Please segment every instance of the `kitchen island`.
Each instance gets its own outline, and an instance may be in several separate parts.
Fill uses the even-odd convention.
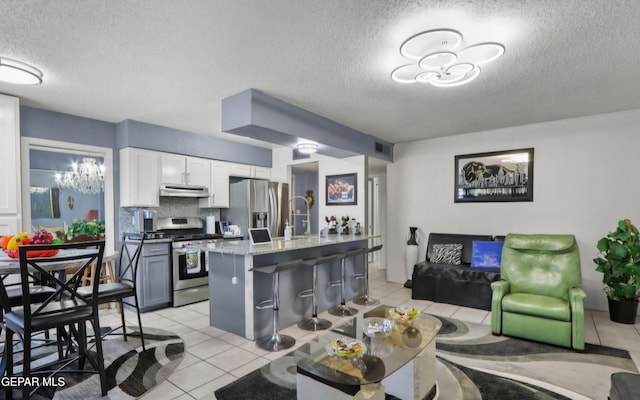
[[[250,240],[230,241],[208,245],[208,252],[210,307],[210,325],[245,337],[251,340],[270,334],[272,327],[272,309],[257,310],[256,306],[259,302],[273,298],[272,278],[269,274],[253,273],[253,268],[294,260],[315,258],[362,248],[371,247],[370,240],[380,236],[358,235],[329,235],[325,237],[312,235],[308,237],[297,237],[289,242],[277,237],[271,244],[251,245]],[[289,326],[311,317],[311,299],[298,297],[298,293],[312,287],[312,267],[301,265],[281,272],[279,278],[280,309],[279,314],[279,328]],[[320,265],[318,269],[318,288],[317,297],[318,311],[322,312],[340,303],[340,286],[329,287],[327,283],[340,279],[340,262],[337,260],[330,264]],[[346,300],[362,295],[364,286],[363,281],[352,279],[353,275],[362,273],[365,263],[363,255],[356,258],[348,258],[346,264]]]

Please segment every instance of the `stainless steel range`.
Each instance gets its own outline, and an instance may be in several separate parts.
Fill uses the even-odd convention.
[[[200,218],[192,217],[184,217],[182,218],[162,218],[157,220],[157,230],[172,238],[173,303],[175,307],[209,299],[208,282],[208,253],[206,249],[208,244],[221,240],[222,235],[205,234],[203,222]]]

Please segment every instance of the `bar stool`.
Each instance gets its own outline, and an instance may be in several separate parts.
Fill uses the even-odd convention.
[[[332,308],[328,310],[329,314],[337,316],[352,316],[357,314],[358,310],[354,308],[346,306],[345,292],[346,278],[346,267],[345,263],[346,259],[351,257],[355,257],[361,254],[367,250],[365,249],[356,249],[343,253],[339,253],[338,257],[341,261],[341,280],[337,281],[333,281],[328,284],[332,287],[337,286],[341,286],[341,304]]]
[[[272,334],[257,339],[256,342],[257,347],[269,351],[278,351],[290,348],[296,343],[295,339],[291,336],[279,334],[278,330],[279,298],[279,272],[292,267],[298,266],[303,262],[300,258],[296,260],[283,262],[275,264],[252,268],[251,271],[263,273],[272,275],[273,279],[273,298],[268,300],[262,301],[256,305],[256,309],[261,310],[271,308],[273,309],[273,325]]]
[[[360,274],[354,275],[354,279],[364,279],[364,295],[357,298],[353,300],[353,303],[356,304],[365,306],[378,304],[380,300],[374,299],[369,298],[368,273],[368,254],[378,251],[382,248],[382,245],[377,245],[363,252],[364,258],[364,273]]]
[[[115,283],[115,275],[113,269],[113,261],[117,258],[118,254],[117,252],[110,255],[105,255],[103,258],[100,280],[100,284],[111,283]],[[96,266],[92,265],[90,268],[86,269],[82,278],[81,282],[81,286],[89,286],[93,285],[95,277]],[[120,305],[117,301],[116,306],[118,313],[121,313]],[[106,303],[106,307],[110,309],[110,303]]]
[[[312,331],[324,330],[329,328],[333,325],[329,320],[318,318],[316,292],[317,294],[317,273],[318,265],[330,263],[338,258],[338,254],[334,254],[325,256],[313,259],[304,260],[302,264],[311,265],[313,269],[312,288],[310,289],[299,292],[298,296],[302,298],[311,297],[312,299],[312,316],[310,319],[303,321],[298,324],[298,327],[303,330]]]

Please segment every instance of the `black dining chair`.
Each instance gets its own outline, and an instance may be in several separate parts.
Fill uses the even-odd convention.
[[[32,245],[19,247],[20,271],[23,305],[14,307],[4,315],[5,326],[6,376],[13,376],[14,360],[13,337],[16,333],[23,346],[22,377],[32,377],[37,374],[50,377],[58,373],[72,372],[65,368],[77,361],[79,370],[84,371],[85,362],[89,361],[95,373],[99,373],[102,396],[106,395],[107,389],[101,338],[99,334],[95,334],[95,357],[88,351],[86,322],[90,322],[94,332],[100,332],[98,313],[98,302],[92,301],[90,297],[79,294],[78,290],[85,270],[95,263],[98,274],[101,267],[105,244],[104,240],[79,243],[69,243],[53,245]],[[67,348],[64,360],[58,360],[32,368],[32,333],[55,329],[60,330],[66,328]],[[31,300],[31,280],[35,277],[55,285],[55,292],[38,304]],[[26,385],[22,386],[22,398],[27,399],[40,388]],[[67,267],[80,267],[73,275],[59,274],[58,271]],[[3,304],[8,304],[9,299],[3,285],[0,295]],[[36,257],[46,251],[59,251],[52,257]],[[77,353],[71,351],[71,342],[74,337],[77,343]],[[7,398],[12,398],[13,392],[12,387],[7,387]],[[99,282],[94,287],[93,298],[97,298]]]
[[[123,241],[120,253],[118,278],[116,282],[100,283],[98,290],[98,300],[99,304],[106,304],[114,301],[119,303],[121,316],[123,336],[125,341],[127,341],[126,325],[123,305],[127,305],[136,309],[143,352],[145,349],[146,351],[137,294],[137,273],[144,242],[144,238],[139,241],[133,242]],[[82,287],[78,289],[78,293],[91,297],[93,290],[93,285]],[[104,334],[103,337],[115,331],[121,327],[115,327]]]
[[[17,307],[23,304],[21,282],[9,282],[10,278],[16,274],[7,274],[0,277],[2,284],[0,284],[0,290],[3,294],[0,294],[0,334],[4,329],[4,314],[10,312],[13,307]],[[41,303],[57,291],[52,287],[47,285],[39,279],[33,279],[30,283],[29,289],[31,294],[30,298],[33,303]],[[3,376],[6,369],[6,345],[2,350],[2,358],[0,362],[0,376]],[[45,334],[44,344],[51,343],[48,330]],[[62,349],[61,342],[58,340],[58,350],[60,358],[62,357]],[[59,339],[60,335],[56,336]]]

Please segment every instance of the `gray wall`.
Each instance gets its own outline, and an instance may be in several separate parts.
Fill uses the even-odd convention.
[[[117,148],[134,147],[220,160],[270,167],[272,163],[271,150],[265,148],[233,142],[205,135],[154,125],[132,120],[126,120],[116,125],[117,143]]]
[[[118,235],[123,231],[119,221],[123,219],[130,220],[129,215],[119,216],[120,209],[119,202],[119,148],[130,146],[160,151],[164,151],[194,156],[269,167],[271,166],[271,150],[264,148],[218,139],[212,137],[131,120],[127,120],[117,124],[25,106],[20,106],[20,136],[104,147],[113,149],[114,187],[115,228]]]

